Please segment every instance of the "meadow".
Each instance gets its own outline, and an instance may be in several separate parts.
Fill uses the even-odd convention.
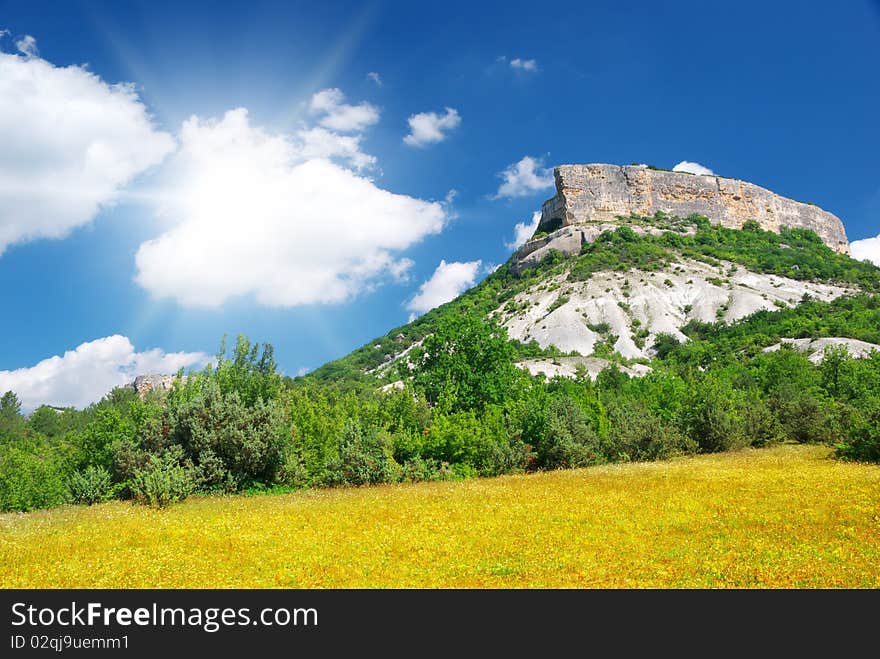
[[[880,466],[835,461],[826,446],[782,446],[668,460],[456,481],[308,490],[282,495],[196,497],[160,510],[121,501],[0,515],[0,586],[7,588],[545,588],[880,588]]]

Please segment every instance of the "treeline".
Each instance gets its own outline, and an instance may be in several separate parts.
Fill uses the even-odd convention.
[[[89,504],[116,497],[161,507],[195,493],[282,491],[299,488],[463,478],[641,460],[786,442],[822,442],[834,445],[840,458],[880,461],[880,353],[858,361],[843,351],[830,351],[820,366],[789,348],[770,353],[732,349],[736,344],[719,325],[716,337],[707,331],[681,347],[672,340],[650,376],[632,380],[612,365],[594,381],[533,378],[513,364],[515,350],[502,329],[470,315],[447,315],[432,334],[399,365],[401,382],[384,390],[322,383],[308,378],[287,381],[278,374],[271,348],[240,339],[229,357],[222,349],[216,365],[178,382],[167,395],[152,394],[142,401],[131,390],[119,389],[84,411],[41,408],[24,418],[11,391],[0,400],[0,509],[10,511],[50,507],[67,502]],[[864,298],[860,312],[849,309],[853,318],[876,311],[876,298]],[[704,359],[712,344],[722,345],[721,335],[728,342],[719,359]],[[792,310],[785,310],[775,320],[790,323]]]

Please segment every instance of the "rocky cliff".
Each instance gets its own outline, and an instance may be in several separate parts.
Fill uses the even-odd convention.
[[[134,390],[142,400],[149,392],[156,390],[161,392],[170,391],[173,387],[177,375],[161,374],[148,374],[138,376],[127,386]],[[182,382],[186,382],[186,376],[182,376]]]
[[[828,246],[839,252],[849,254],[849,245],[842,222],[834,215],[814,205],[786,198],[751,183],[717,176],[655,170],[645,166],[621,166],[606,164],[562,165],[554,169],[557,195],[543,204],[538,232],[554,232],[570,225],[611,221],[620,216],[638,215],[649,216],[660,211],[684,217],[696,213],[706,216],[713,222],[729,228],[741,228],[747,220],[754,219],[763,229],[778,232],[784,227],[814,230]]]

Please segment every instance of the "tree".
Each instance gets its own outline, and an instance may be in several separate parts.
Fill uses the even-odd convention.
[[[12,391],[6,391],[0,399],[0,419],[5,420],[11,420],[19,416],[21,411],[21,404],[16,394]]]
[[[20,415],[21,406],[19,400],[14,392],[8,390],[0,399],[0,442],[4,442],[17,437],[21,434],[24,424],[24,418]]]
[[[283,384],[282,378],[277,371],[273,346],[267,343],[263,344],[253,343],[244,335],[239,335],[231,357],[226,357],[226,338],[224,337],[217,355],[217,363],[213,369],[209,366],[201,379],[213,379],[219,385],[221,393],[226,394],[236,392],[245,404],[252,405],[258,400],[265,402],[276,399],[280,396]]]
[[[489,404],[500,404],[515,391],[522,375],[513,363],[514,349],[507,339],[506,330],[496,324],[468,315],[451,315],[440,322],[435,333],[426,337],[420,351],[414,356],[413,377],[416,388],[424,392],[427,401],[433,405],[443,404],[449,411],[480,410]]]
[[[247,405],[237,390],[223,393],[215,381],[208,381],[201,394],[172,411],[170,424],[172,441],[181,447],[185,457],[199,469],[204,487],[240,490],[255,481],[271,484],[277,471],[284,462],[288,439],[282,408],[277,401],[257,399],[253,404]]]

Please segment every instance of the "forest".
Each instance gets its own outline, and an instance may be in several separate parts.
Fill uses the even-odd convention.
[[[0,507],[5,511],[24,511],[70,503],[90,504],[116,497],[161,508],[195,493],[279,492],[302,488],[464,478],[577,467],[613,462],[655,460],[683,454],[707,453],[788,442],[830,444],[840,460],[880,461],[880,353],[854,360],[844,349],[829,350],[820,365],[788,347],[768,354],[755,349],[755,338],[828,327],[857,330],[866,324],[876,331],[880,300],[872,295],[760,314],[737,326],[691,327],[692,340],[682,345],[672,340],[648,377],[630,379],[613,364],[594,380],[532,377],[513,364],[514,349],[501,328],[469,316],[447,317],[411,360],[412,376],[401,389],[352,388],[308,378],[286,379],[279,374],[270,348],[240,337],[230,356],[220,351],[216,365],[179,379],[168,394],[151,393],[142,400],[130,389],[118,388],[85,410],[41,407],[25,418],[12,391],[0,399]]]

